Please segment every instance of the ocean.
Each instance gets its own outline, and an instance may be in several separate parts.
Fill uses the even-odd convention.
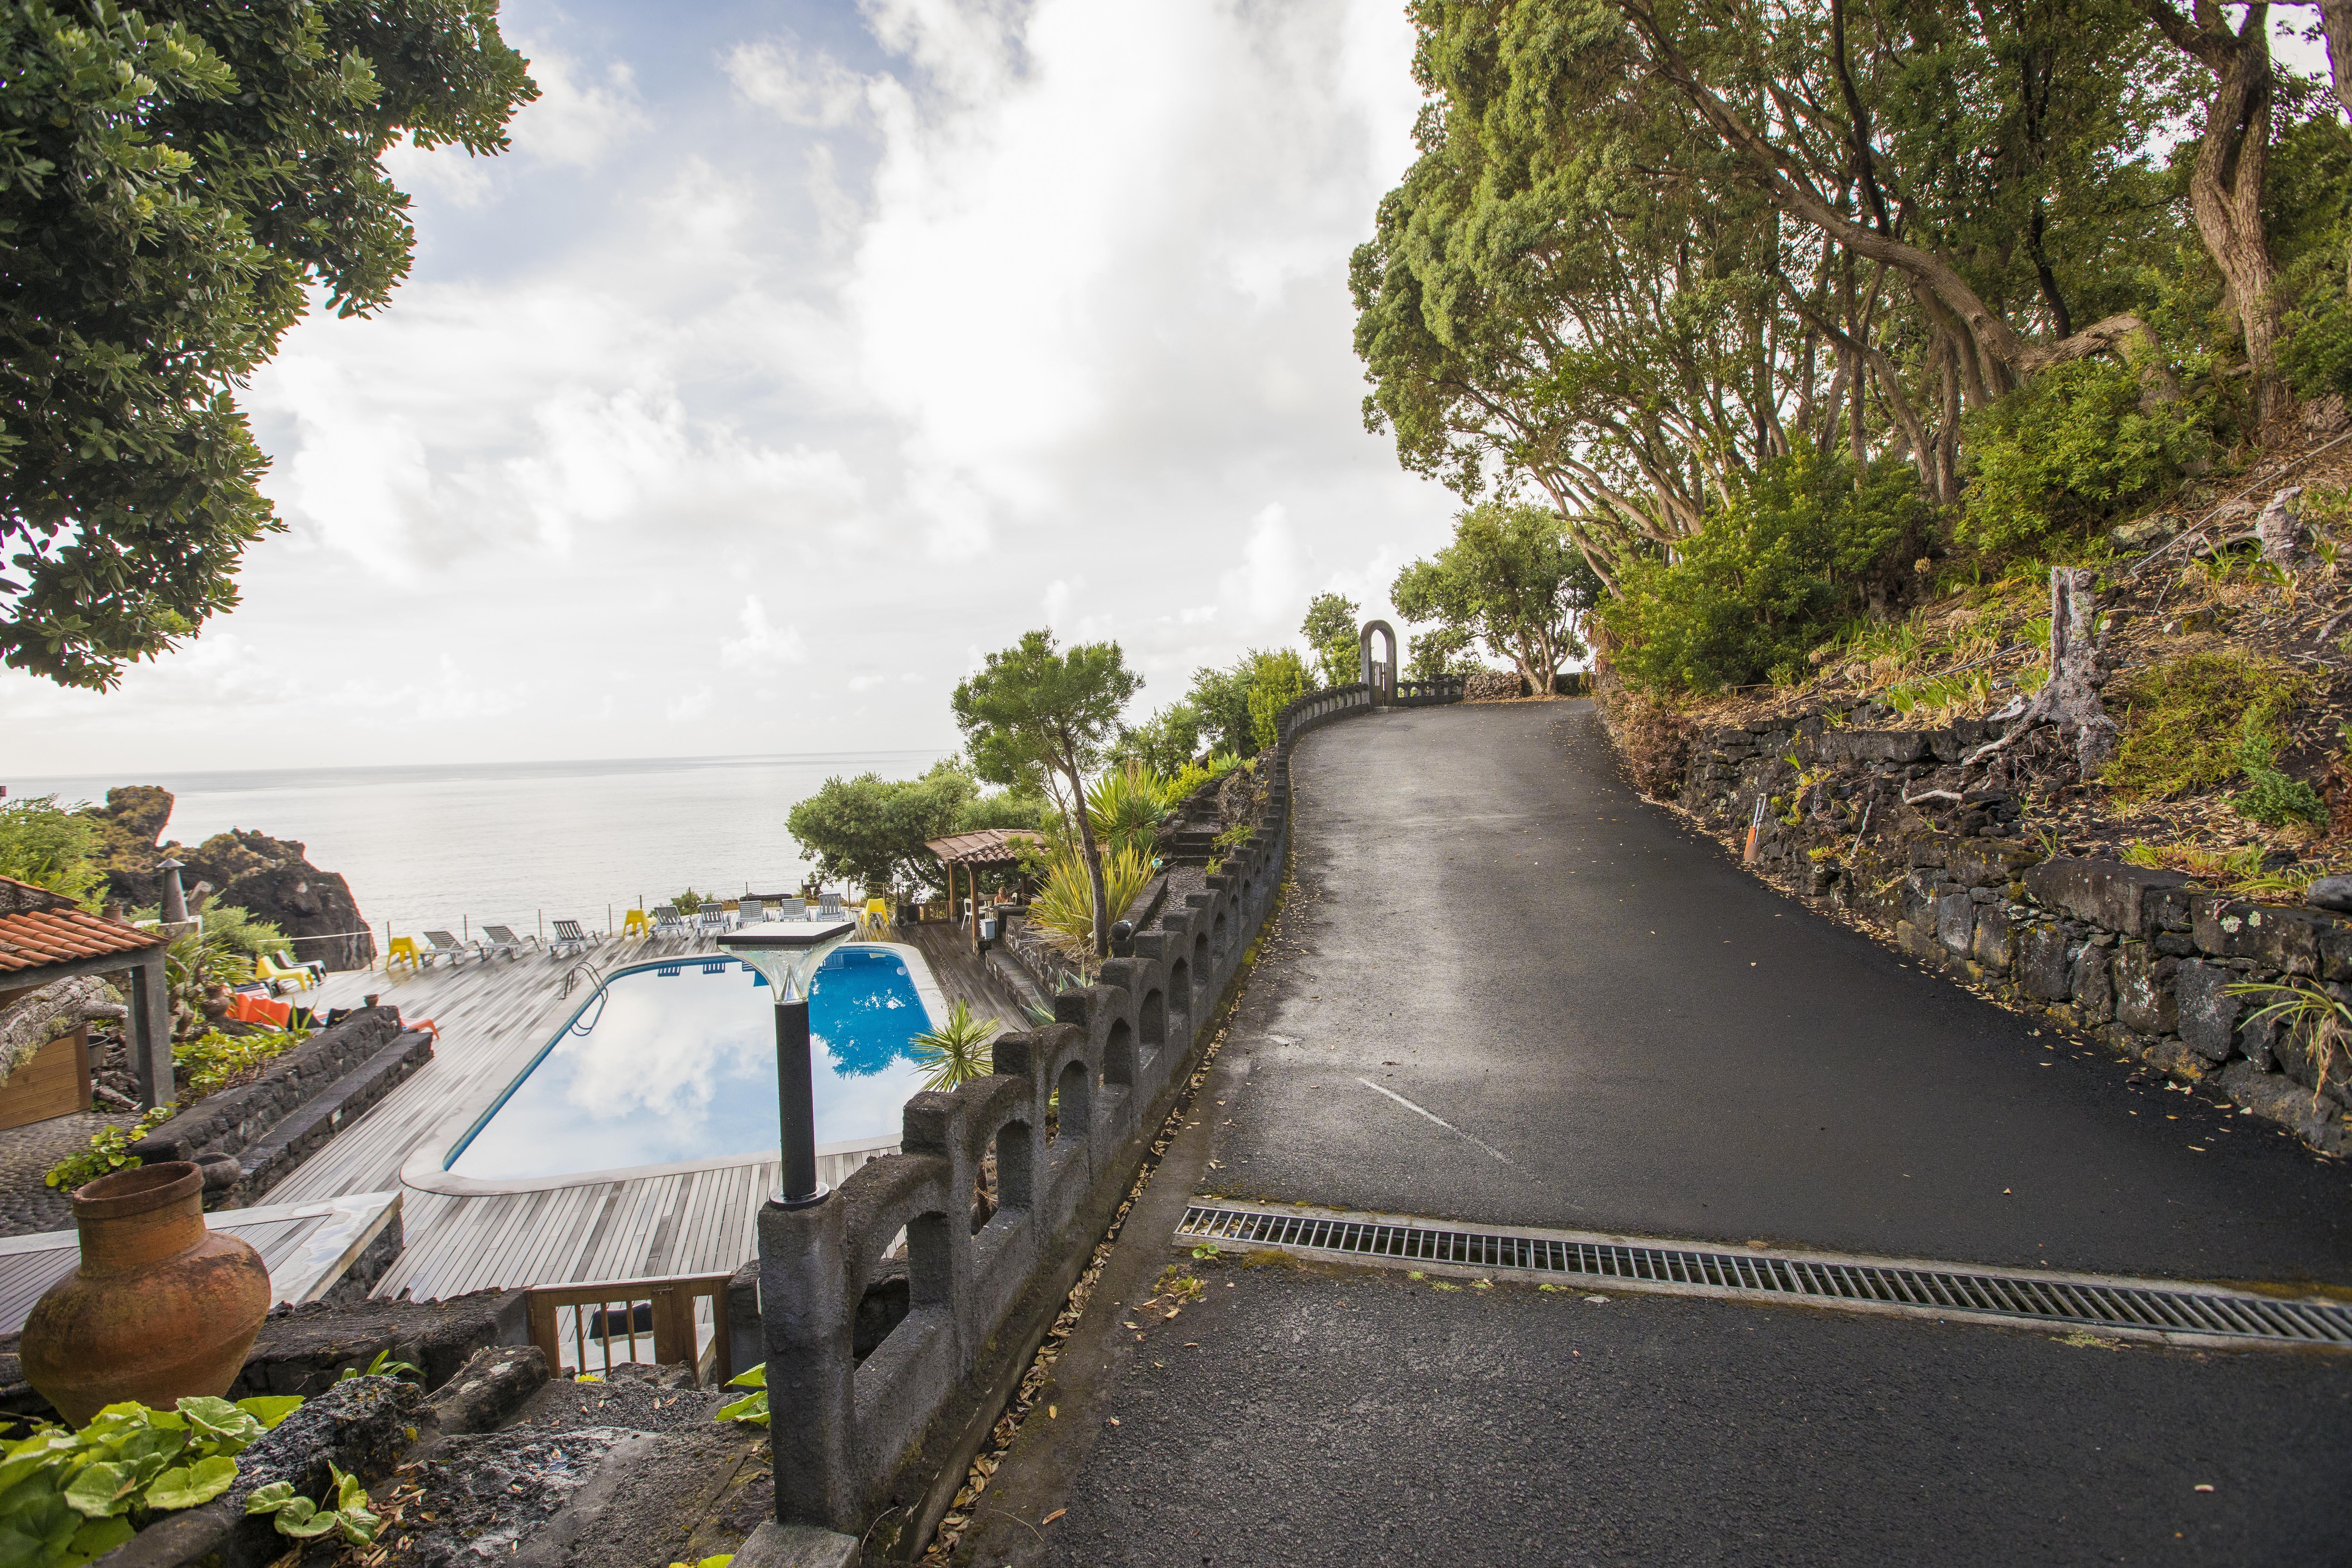
[[[809,870],[784,826],[789,809],[835,774],[911,778],[940,759],[937,751],[248,771],[109,777],[5,778],[10,798],[47,795],[101,805],[110,785],[159,784],[176,796],[165,837],[191,845],[232,827],[303,842],[311,866],[344,876],[381,948],[385,935],[505,923],[528,935],[556,918],[572,918],[601,931],[627,909],[659,904],[686,889],[725,894],[795,889]]]

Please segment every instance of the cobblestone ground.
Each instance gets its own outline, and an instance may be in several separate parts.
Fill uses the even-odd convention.
[[[0,1235],[16,1236],[71,1228],[73,1222],[66,1193],[45,1185],[46,1173],[65,1157],[86,1148],[91,1136],[105,1127],[130,1127],[138,1120],[134,1113],[76,1113],[0,1131]]]

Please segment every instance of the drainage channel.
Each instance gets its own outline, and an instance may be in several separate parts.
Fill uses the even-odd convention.
[[[2321,1298],[2290,1300],[2212,1287],[2098,1276],[1971,1268],[1955,1265],[1779,1250],[1727,1250],[1674,1241],[1510,1227],[1460,1229],[1395,1216],[1339,1214],[1271,1205],[1202,1202],[1189,1205],[1176,1239],[1235,1250],[1275,1249],[1315,1257],[1430,1265],[1448,1270],[1511,1270],[1595,1287],[2050,1327],[2076,1327],[2170,1342],[2352,1347],[2352,1306]]]

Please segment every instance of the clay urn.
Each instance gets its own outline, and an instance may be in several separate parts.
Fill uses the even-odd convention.
[[[163,1162],[100,1177],[69,1194],[79,1234],[79,1265],[37,1301],[23,1331],[19,1357],[26,1380],[77,1427],[108,1405],[130,1399],[167,1410],[181,1397],[226,1394],[270,1306],[273,1294],[266,1264],[251,1245],[206,1226],[200,1202],[205,1174],[194,1162]]]

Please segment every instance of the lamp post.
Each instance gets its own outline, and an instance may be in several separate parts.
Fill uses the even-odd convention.
[[[719,948],[751,966],[768,982],[774,998],[783,1186],[769,1204],[779,1208],[801,1208],[822,1203],[829,1192],[816,1176],[814,1144],[808,984],[818,963],[856,931],[854,921],[766,921],[743,926],[719,939]]]

